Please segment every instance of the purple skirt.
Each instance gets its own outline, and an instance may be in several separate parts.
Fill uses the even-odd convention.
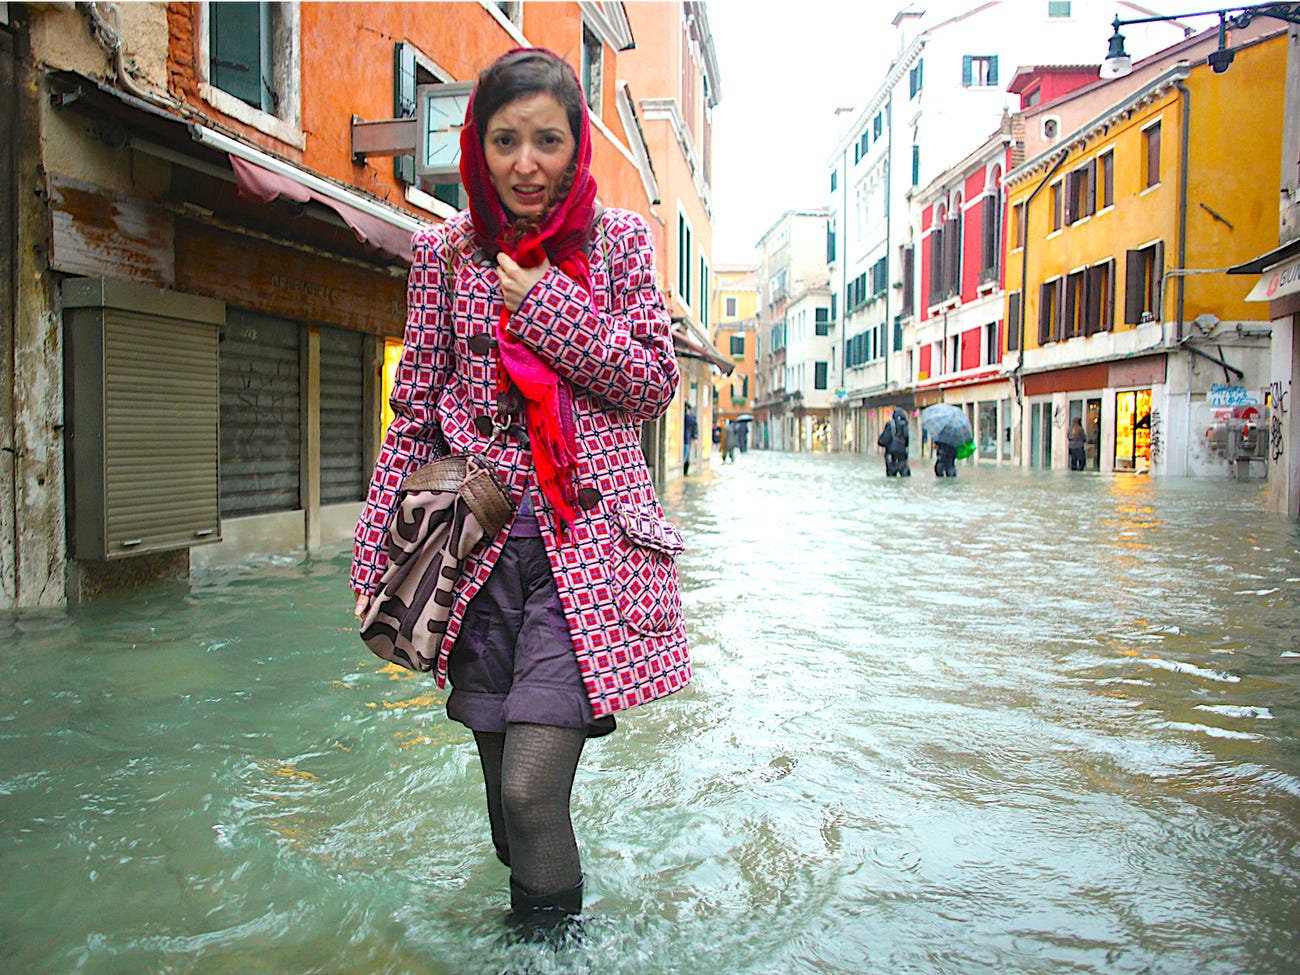
[[[505,733],[507,723],[526,723],[587,729],[589,738],[604,735],[616,729],[613,715],[594,721],[544,546],[534,516],[522,510],[486,583],[469,603],[460,632],[448,659],[448,677],[452,687],[447,703],[448,716],[476,731]]]

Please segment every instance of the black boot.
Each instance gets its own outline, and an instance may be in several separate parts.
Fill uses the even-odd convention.
[[[539,895],[530,894],[518,885],[512,877],[510,881],[511,905],[510,919],[521,939],[529,943],[545,943],[557,946],[578,932],[580,915],[583,903],[583,882],[563,891]]]

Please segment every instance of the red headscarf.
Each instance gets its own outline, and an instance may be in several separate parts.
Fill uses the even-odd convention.
[[[470,99],[460,137],[461,152],[460,167],[462,182],[468,192],[472,219],[480,244],[508,254],[523,267],[536,267],[545,257],[591,295],[592,287],[587,249],[595,214],[596,183],[591,175],[591,130],[585,104],[581,112],[574,157],[576,169],[570,189],[535,226],[519,236],[496,193],[483,151],[483,138],[475,118],[476,88]],[[513,381],[526,401],[526,426],[540,487],[558,515],[560,533],[573,521],[576,492],[576,434],[572,411],[572,394],[564,380],[542,359],[508,333],[510,313],[503,303],[499,311],[497,333],[499,354],[498,385],[501,390]],[[550,50],[523,47],[506,53],[503,58],[526,51],[554,59],[568,71],[581,92],[581,85],[570,65]]]

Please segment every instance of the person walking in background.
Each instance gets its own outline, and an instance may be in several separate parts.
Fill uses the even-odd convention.
[[[908,419],[905,411],[900,407],[895,407],[890,420],[884,426],[877,442],[884,451],[887,477],[897,476],[904,477],[910,476],[910,467],[908,461],[910,438]]]
[[[1080,471],[1085,470],[1087,465],[1086,456],[1086,447],[1087,437],[1081,419],[1076,416],[1072,421],[1067,435],[1069,452],[1069,465],[1071,471]]]
[[[936,477],[956,477],[957,473],[955,465],[957,454],[957,448],[941,441],[935,441],[936,459],[934,469]]]
[[[470,208],[414,236],[403,353],[391,401],[395,415],[381,447],[357,530],[351,578],[358,616],[365,617],[387,564],[386,541],[400,485],[445,443],[454,452],[474,452],[491,462],[517,508],[503,530],[467,555],[453,592],[449,621],[431,662],[439,685],[450,679],[447,714],[473,731],[484,779],[491,838],[497,856],[510,870],[510,910],[524,933],[548,937],[583,908],[583,874],[569,809],[575,773],[585,740],[615,730],[614,712],[670,694],[690,682],[691,672],[675,564],[683,540],[660,507],[641,448],[641,424],[667,412],[680,379],[657,273],[650,227],[638,213],[596,206],[589,113],[578,78],[568,62],[543,49],[517,49],[496,60],[477,80],[461,133],[461,177]]]
[[[693,444],[698,435],[698,421],[695,413],[689,402],[685,407],[683,422],[684,457],[683,464],[683,476],[689,475]]]

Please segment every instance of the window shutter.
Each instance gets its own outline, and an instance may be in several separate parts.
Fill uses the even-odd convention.
[[[213,85],[258,109],[262,109],[262,3],[215,2],[210,5],[210,55]]]
[[[1040,285],[1038,341],[1039,346],[1043,346],[1052,340],[1052,308],[1051,297],[1053,284],[1049,282]]]
[[[1055,296],[1054,308],[1055,314],[1055,330],[1059,341],[1064,341],[1068,336],[1066,332],[1065,303],[1065,278],[1059,278],[1054,282]]]
[[[935,304],[939,299],[943,284],[944,247],[943,243],[944,231],[941,225],[937,225],[931,234],[931,255],[929,304]]]
[[[961,253],[961,225],[959,219],[951,219],[948,224],[945,234],[945,287],[946,297],[960,293]]]
[[[1064,186],[1065,191],[1064,206],[1064,225],[1069,226],[1075,221],[1075,202],[1078,190],[1079,171],[1073,171],[1067,174]]]
[[[986,271],[995,268],[997,263],[997,209],[995,196],[990,195],[985,197],[981,207],[982,215],[982,237],[983,249],[981,269]]]
[[[1145,284],[1143,270],[1144,265],[1142,252],[1138,250],[1127,250],[1126,255],[1126,276],[1124,322],[1128,324],[1136,324],[1140,316],[1143,299],[1143,292]]]
[[[397,42],[394,47],[394,118],[412,117],[416,115],[416,64],[414,47],[404,42]],[[415,184],[415,155],[394,156],[394,174],[396,179],[407,184]]]
[[[965,54],[962,58],[962,78],[961,83],[963,87],[970,87],[972,82],[972,65],[973,57]]]
[[[913,313],[914,297],[914,287],[913,283],[914,271],[914,248],[911,244],[903,248],[902,255],[902,272],[903,278],[902,301],[902,314],[907,315]]]
[[[1008,305],[1006,326],[1007,336],[1007,347],[1009,351],[1018,350],[1019,346],[1020,323],[1022,312],[1022,296],[1020,292],[1012,292],[1008,297]]]
[[[988,70],[988,84],[995,87],[998,83],[998,55],[993,55],[988,58],[989,69]]]
[[[1085,167],[1086,179],[1085,189],[1086,197],[1084,207],[1084,215],[1093,215],[1097,209],[1096,203],[1097,197],[1097,170],[1096,159],[1091,159]]]
[[[1091,335],[1098,331],[1101,275],[1102,268],[1098,266],[1086,268],[1084,287],[1083,331],[1084,335]]]

